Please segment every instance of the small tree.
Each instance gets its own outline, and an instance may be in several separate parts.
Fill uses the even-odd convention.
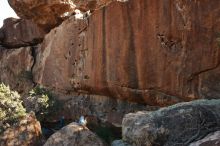
[[[48,90],[41,86],[37,86],[29,92],[29,98],[28,96],[25,100],[24,98],[24,104],[27,110],[27,111],[31,111],[35,112],[36,116],[39,121],[45,121],[46,118],[47,120],[58,111],[59,111],[61,106],[59,102],[55,99],[53,94]]]

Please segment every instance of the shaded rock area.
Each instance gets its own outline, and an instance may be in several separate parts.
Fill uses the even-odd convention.
[[[1,45],[8,48],[14,48],[25,47],[35,45],[39,43],[43,40],[45,33],[43,30],[38,27],[35,23],[30,20],[19,19],[13,18],[8,18],[4,20],[4,24],[2,28],[0,30],[0,45]]]
[[[208,135],[204,138],[196,142],[190,144],[189,146],[220,146],[220,131],[218,131],[213,133],[212,133]]]
[[[158,109],[156,108],[158,107],[153,107],[125,101],[114,99],[109,97],[94,95],[78,95],[80,96],[75,96],[73,97],[63,105],[64,109],[62,110],[63,112],[64,117],[68,119],[78,120],[81,115],[86,115],[91,118],[87,121],[90,122],[94,123],[94,121],[96,125],[99,124],[97,120],[100,120],[101,124],[106,122],[115,126],[116,127],[121,127],[122,121],[123,116],[128,113],[132,112],[136,112],[142,110],[146,110],[150,111]]]
[[[185,101],[194,100],[201,98],[219,98],[219,60],[218,32],[220,32],[219,18],[220,8],[219,9],[220,1],[216,0],[210,1],[206,0],[201,2],[200,1],[152,0],[130,0],[124,3],[118,2],[112,2],[107,6],[93,12],[92,15],[83,19],[77,19],[73,16],[66,20],[58,27],[52,30],[45,38],[38,52],[36,64],[34,68],[34,81],[45,86],[64,93],[77,91],[89,94],[95,94],[108,96],[130,101],[163,106]]]
[[[87,128],[76,123],[72,123],[63,128],[62,129],[51,136],[44,145],[45,146],[106,146],[106,144],[99,138]]]
[[[154,112],[140,112],[128,114],[124,117],[122,125],[122,132],[123,140],[134,146],[140,146],[142,145],[149,146],[153,145],[158,146],[177,146],[175,145],[187,146],[194,141],[200,140],[208,134],[220,130],[220,112],[219,114],[220,106],[220,100],[200,100],[187,103],[182,103],[167,107]]]
[[[27,19],[31,19],[45,30],[48,31],[52,28],[56,26],[62,22],[68,16],[72,13],[73,13],[75,9],[74,10],[75,7],[71,0],[8,0],[8,1],[10,5],[15,11],[20,18]]]
[[[86,117],[87,122],[87,126],[91,131],[95,133],[107,143],[110,144],[113,140],[121,138],[121,134],[122,120],[124,115],[131,112],[135,112],[141,110],[148,110],[150,111],[158,109],[158,107],[154,107],[120,100],[118,99],[114,99],[109,97],[94,95],[75,95],[77,96],[62,97],[64,101],[61,100],[60,108],[55,111],[52,115],[46,117],[42,122],[42,126],[48,129],[54,129],[58,128],[60,124],[60,120],[63,118],[65,124],[72,121],[78,121],[82,115]],[[50,130],[50,133],[45,135],[49,135],[54,132]],[[57,97],[57,99],[61,98],[61,97]],[[65,101],[64,99],[69,99]]]
[[[33,88],[32,74],[31,70],[34,62],[34,59],[32,55],[32,47],[23,47],[16,49],[6,49],[2,47],[0,47],[0,82],[2,82],[11,87],[11,89],[18,91],[20,93],[28,92],[29,90]]]
[[[30,114],[31,115],[29,115],[20,121],[18,125],[7,129],[4,133],[0,135],[0,146],[39,146],[43,144],[42,142],[43,142],[41,138],[41,127],[40,123],[36,120],[35,116],[34,116]]]
[[[142,110],[146,110],[150,111],[158,109],[158,107],[154,107],[130,102],[103,96],[93,95],[77,95],[79,96],[70,97],[70,99],[63,104],[63,108],[61,114],[60,112],[59,117],[64,116],[67,120],[78,121],[81,115],[82,115],[86,116],[87,124],[87,126],[91,131],[95,133],[107,143],[110,144],[113,140],[121,138],[121,134],[122,120],[125,114]],[[67,98],[69,97],[64,97]]]

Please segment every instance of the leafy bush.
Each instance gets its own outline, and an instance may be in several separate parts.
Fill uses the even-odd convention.
[[[51,114],[53,114],[57,111],[60,106],[59,107],[59,103],[56,99],[55,101],[54,95],[51,92],[44,88],[40,86],[37,86],[29,92],[29,98],[28,96],[25,102],[25,107],[26,107],[28,111],[34,111],[38,120],[41,121],[42,121],[46,118],[47,119],[49,118]]]
[[[0,84],[0,133],[4,131],[4,129],[11,125],[12,125],[16,124],[19,120],[19,119],[23,118],[26,114],[26,110],[25,109],[22,105],[22,102],[20,98],[20,95],[16,92],[10,90],[9,86],[5,86],[4,84]]]
[[[34,112],[39,113],[37,112],[41,112],[45,110],[49,107],[49,97],[51,97],[51,94],[45,89],[39,86],[36,87],[29,92],[29,95],[28,100],[32,102],[32,105],[33,103],[35,107],[31,109],[34,110]]]

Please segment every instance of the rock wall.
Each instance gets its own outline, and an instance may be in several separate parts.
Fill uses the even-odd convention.
[[[8,18],[4,20],[4,24],[2,28],[0,30],[0,45],[1,45],[8,48],[16,48],[30,46],[35,45],[41,42],[42,42],[43,38],[44,38],[45,32],[37,26],[34,22],[30,20],[20,19],[10,18]]]
[[[34,59],[32,55],[32,48],[30,47],[23,47],[16,49],[11,49],[9,50],[5,48],[1,47],[0,48],[0,82],[2,82],[8,85],[14,90],[14,89],[20,93],[28,92],[33,86],[34,84],[32,80],[32,74],[31,70],[34,62]]]
[[[193,100],[200,98],[219,98],[219,54],[219,50],[218,41],[220,29],[220,19],[219,15],[220,11],[220,1],[216,0],[210,1],[206,0],[200,1],[174,0],[130,0],[127,2],[113,2],[107,6],[95,11],[93,14],[85,19],[77,19],[73,16],[51,31],[45,38],[38,52],[36,64],[34,68],[34,81],[45,86],[64,92],[74,91],[105,95],[126,100],[150,104],[163,106],[179,102]]]
[[[0,82],[9,85],[12,89],[17,91],[20,93],[27,93],[34,85],[33,79],[32,70],[35,60],[35,51],[36,45],[42,42],[46,32],[31,20],[10,18],[8,18],[4,21],[4,25],[0,29]]]
[[[54,92],[59,94],[58,98],[64,100],[63,110],[53,115],[56,120],[61,117],[77,120],[79,116],[84,115],[97,125],[102,122],[110,123],[112,127],[121,127],[122,115],[139,110],[153,110],[158,106],[165,106],[185,101],[189,101],[203,98],[220,99],[220,50],[220,0],[190,0],[86,0],[34,0],[7,0],[22,19],[7,19],[4,25],[0,30],[0,81],[5,83],[22,93],[26,93],[36,85],[42,85]],[[219,100],[203,101],[179,104],[153,112],[140,112],[125,116],[123,127],[123,140],[116,141],[112,144],[127,145],[131,144],[142,145],[151,145],[157,143],[161,145],[174,145],[179,142],[187,145],[202,138],[208,134],[219,130]],[[68,132],[77,132],[64,129],[65,136],[60,138],[56,143],[63,144],[69,137]],[[53,145],[59,132],[50,138],[46,145]],[[84,144],[84,140],[75,142]],[[174,129],[172,123],[177,123]]]

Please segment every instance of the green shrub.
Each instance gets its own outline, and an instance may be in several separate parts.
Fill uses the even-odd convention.
[[[42,121],[46,119],[50,118],[51,114],[52,115],[58,111],[60,106],[59,104],[60,104],[54,97],[54,96],[51,92],[44,88],[40,86],[37,86],[29,92],[29,97],[27,99],[29,102],[29,106],[31,105],[31,108],[29,107],[29,112],[30,110],[30,109],[35,112],[36,116],[39,121]],[[28,108],[28,105],[25,107]]]
[[[29,92],[29,97],[27,98],[33,98],[31,99],[35,98],[34,104],[36,105],[36,103],[39,109],[39,112],[41,111],[42,111],[46,110],[49,106],[49,97],[51,98],[52,96],[50,92],[49,92],[45,89],[42,87],[38,86],[36,87]],[[38,112],[38,111],[35,110],[35,112]]]
[[[10,90],[9,86],[5,86],[5,85],[1,83],[0,86],[0,133],[4,131],[4,129],[11,125],[12,125],[16,124],[19,120],[19,119],[23,118],[26,114],[26,110],[25,109],[22,105],[22,100],[20,99],[20,95],[16,92]]]

